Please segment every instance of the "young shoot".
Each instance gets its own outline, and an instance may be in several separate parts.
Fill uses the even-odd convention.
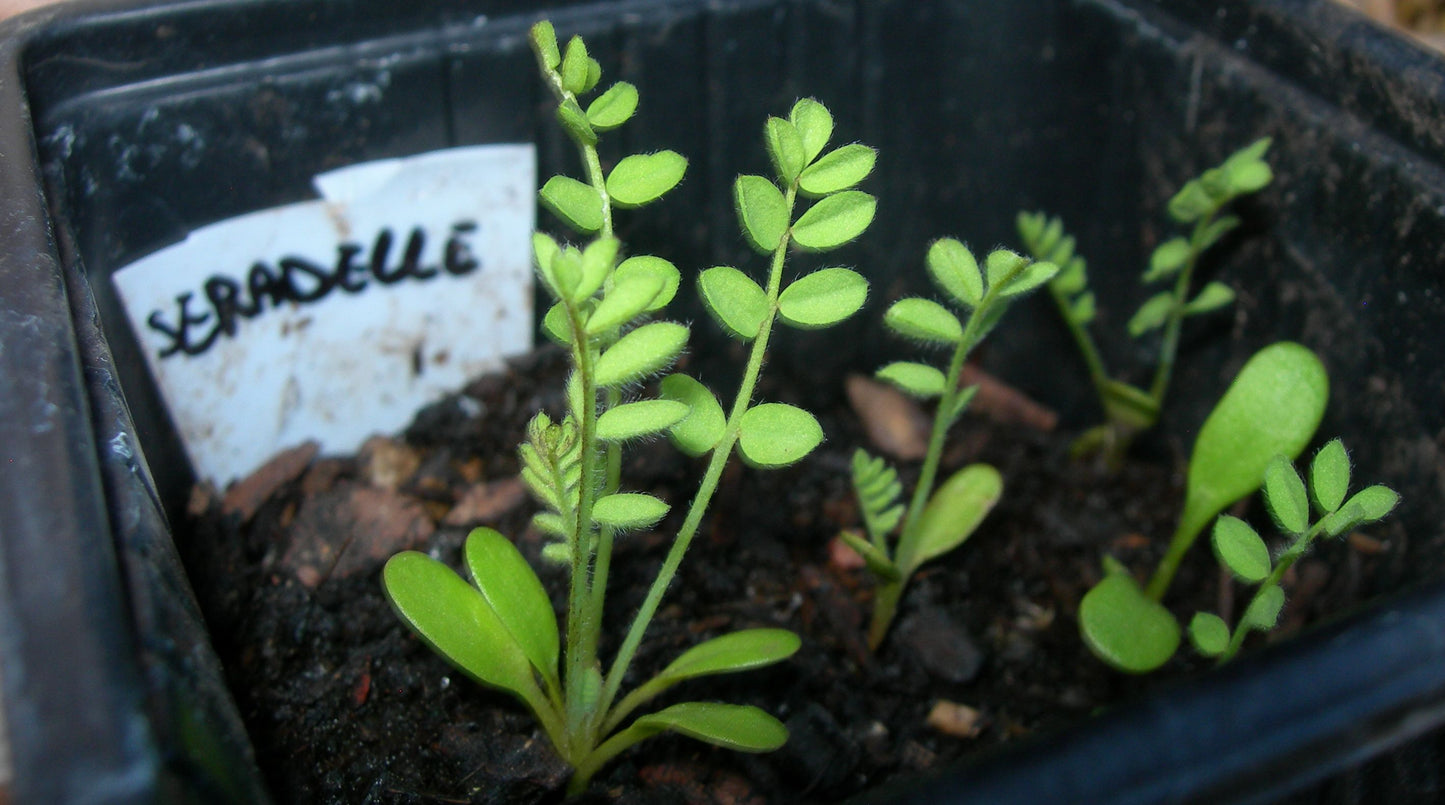
[[[669,303],[680,284],[678,269],[658,256],[626,256],[613,233],[613,209],[651,204],[682,181],[688,161],[671,150],[625,156],[605,172],[597,148],[599,134],[624,124],[638,108],[638,92],[620,81],[582,105],[599,83],[601,69],[578,36],[560,48],[550,22],[533,26],[529,37],[544,79],[558,101],[557,118],[581,157],[585,179],[554,176],[539,190],[541,204],[587,241],[579,248],[538,232],[533,238],[538,277],[554,300],[541,328],[569,351],[572,368],[560,422],[538,412],[519,451],[523,481],[542,507],[533,522],[553,539],[542,555],[571,568],[564,632],[539,578],[510,540],[491,528],[475,529],[464,546],[470,584],[448,566],[417,551],[398,554],[384,568],[384,587],[399,616],[431,647],[472,679],[513,695],[531,710],[558,753],[574,770],[568,791],[577,794],[606,762],[639,741],[667,730],[742,752],[770,751],[784,744],[788,732],[776,718],[753,706],[687,701],[635,717],[635,712],[672,686],[697,677],[755,669],[784,660],[799,648],[798,636],[781,629],[749,629],[713,638],[686,651],[659,673],[624,694],[622,687],[642,640],[696,533],[733,449],[752,467],[775,468],[798,462],[823,440],[814,416],[794,406],[752,400],[775,321],[808,330],[833,325],[857,312],[867,296],[867,282],[849,268],[825,268],[783,285],[785,260],[792,247],[825,252],[859,236],[873,220],[874,197],[852,188],[873,169],[873,149],[854,144],[828,150],[833,116],[815,100],[798,101],[787,119],[769,118],[764,137],[776,176],[740,176],[733,190],[743,234],[770,261],[762,285],[736,268],[716,267],[702,272],[697,282],[704,304],[729,333],[751,345],[748,363],[728,414],[709,389],[683,373],[662,378],[659,398],[624,399],[624,393],[668,368],[688,342],[688,326],[649,318]],[[620,444],[663,433],[688,455],[708,457],[706,469],[660,569],[608,667],[597,651],[614,542],[621,533],[655,527],[671,509],[667,501],[622,489]]]
[[[906,508],[901,501],[903,489],[894,469],[860,449],[853,455],[852,480],[862,511],[867,537],[846,530],[841,537],[862,556],[878,582],[868,638],[870,647],[876,650],[888,632],[909,578],[920,565],[958,547],[975,531],[1002,494],[1002,480],[996,469],[983,463],[964,467],[933,491],[948,430],[963,415],[977,387],[961,387],[960,377],[966,358],[1000,320],[1012,301],[1048,282],[1058,270],[1053,263],[1035,262],[1004,249],[989,253],[982,269],[971,252],[959,241],[946,237],[933,243],[925,260],[931,278],[954,308],[967,316],[964,322],[947,307],[929,299],[914,297],[896,301],[884,315],[885,326],[899,335],[924,344],[951,349],[945,369],[921,362],[894,362],[878,370],[877,376],[918,399],[938,400],[929,442],[917,483]],[[889,544],[896,530],[896,545]]]
[[[1318,537],[1340,538],[1360,526],[1379,521],[1393,511],[1399,501],[1399,495],[1385,485],[1368,486],[1347,498],[1352,473],[1349,458],[1341,439],[1333,439],[1318,451],[1310,465],[1307,490],[1305,481],[1286,456],[1276,456],[1265,472],[1261,495],[1276,527],[1287,538],[1287,546],[1275,560],[1258,532],[1243,520],[1224,514],[1215,520],[1211,538],[1216,558],[1241,584],[1256,585],[1255,592],[1232,630],[1225,619],[1213,613],[1196,612],[1187,629],[1190,641],[1199,653],[1223,663],[1236,656],[1249,632],[1273,630],[1286,598],[1280,582],[1287,570],[1308,551]],[[1317,519],[1310,522],[1312,509]]]
[[[1265,480],[1267,471],[1280,455],[1292,461],[1311,440],[1323,416],[1328,394],[1328,380],[1324,367],[1314,353],[1297,343],[1277,342],[1258,351],[1246,363],[1200,429],[1190,457],[1183,511],[1166,553],[1145,589],[1140,587],[1124,566],[1106,557],[1104,578],[1083,597],[1078,614],[1082,638],[1097,657],[1121,670],[1138,673],[1156,669],[1173,655],[1180,641],[1180,625],[1161,602],[1183,558],[1205,527],[1225,508],[1255,492]]]
[[[1076,253],[1076,239],[1065,232],[1061,219],[1039,212],[1018,214],[1017,226],[1027,251],[1037,259],[1055,262],[1062,269],[1049,284],[1049,291],[1085,362],[1106,422],[1085,432],[1075,444],[1075,455],[1099,453],[1109,467],[1117,466],[1135,436],[1157,423],[1174,368],[1184,319],[1223,309],[1233,302],[1234,291],[1221,282],[1209,282],[1193,293],[1192,280],[1202,254],[1241,224],[1239,218],[1225,211],[1239,197],[1259,191],[1272,181],[1272,171],[1263,158],[1271,142],[1265,137],[1229,156],[1222,164],[1187,182],[1168,203],[1168,216],[1188,232],[1165,241],[1155,249],[1141,280],[1146,284],[1170,283],[1167,289],[1150,297],[1130,319],[1126,329],[1136,339],[1160,330],[1159,357],[1151,383],[1144,389],[1111,376],[1087,327],[1095,318],[1097,299],[1088,282],[1086,260]]]

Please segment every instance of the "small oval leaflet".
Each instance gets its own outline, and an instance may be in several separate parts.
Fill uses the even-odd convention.
[[[675,187],[681,180],[688,164],[686,158],[670,150],[664,150],[657,153],[627,156],[618,163],[606,179],[606,189],[615,204],[620,207],[637,207],[654,201]]]
[[[807,162],[801,138],[795,126],[789,121],[774,117],[769,117],[765,126],[765,137],[767,148],[774,167],[779,177],[785,185],[791,184],[802,171]]]
[[[826,154],[802,171],[798,178],[800,190],[812,196],[822,196],[851,188],[859,183],[871,173],[876,162],[876,151],[868,146],[856,143],[842,146]]]
[[[474,583],[500,620],[523,650],[531,663],[549,680],[555,682],[560,648],[558,624],[550,599],[536,574],[512,542],[496,530],[486,527],[473,529],[465,542],[465,559]]]
[[[893,362],[881,368],[875,373],[878,378],[890,383],[906,393],[921,399],[928,399],[942,394],[945,388],[945,376],[938,368],[915,362]]]
[[[788,732],[785,726],[774,717],[754,706],[706,702],[684,702],[638,718],[631,729],[639,729],[648,732],[671,730],[696,740],[737,751],[750,752],[769,752],[781,747],[787,740]]]
[[[1004,297],[1016,297],[1027,293],[1050,281],[1058,272],[1058,266],[1050,262],[1032,262],[1010,282],[999,291],[1000,295]]]
[[[1173,295],[1169,293],[1160,293],[1152,297],[1144,303],[1127,323],[1126,327],[1130,335],[1137,338],[1150,331],[1163,325],[1167,319],[1175,303]]]
[[[787,324],[804,329],[823,328],[837,323],[851,316],[861,308],[867,297],[868,283],[860,274],[845,268],[825,268],[799,278],[783,290],[779,298],[779,315]]]
[[[1240,627],[1261,631],[1268,631],[1274,628],[1285,601],[1284,590],[1275,584],[1260,590],[1248,606],[1241,618]]]
[[[810,98],[804,98],[796,102],[790,113],[790,120],[796,128],[804,147],[805,161],[810,163],[817,158],[830,139],[834,126],[832,115],[822,104]]]
[[[733,336],[748,341],[756,338],[770,311],[770,305],[766,292],[754,281],[738,269],[726,266],[718,266],[707,269],[700,274],[698,279],[699,293],[706,307],[716,320]]]
[[[915,297],[902,299],[892,305],[884,315],[885,325],[899,334],[912,339],[933,343],[956,344],[962,340],[962,326],[956,316],[939,304],[930,300]]]
[[[1083,597],[1079,609],[1079,621],[1081,634],[1086,644],[1095,655],[1117,669],[1132,673],[1144,673],[1163,665],[1177,650],[1181,635],[1178,623],[1168,610],[1146,596],[1133,579],[1124,573],[1110,573]]]
[[[587,88],[588,75],[590,70],[589,57],[583,38],[574,35],[567,43],[560,70],[562,82],[565,89],[575,95],[585,92]]]
[[[713,449],[722,437],[726,426],[725,414],[713,393],[695,379],[685,374],[672,374],[663,379],[660,385],[660,394],[664,399],[673,400],[688,406],[689,413],[669,430],[670,441],[681,451],[691,456],[699,456]]]
[[[585,329],[588,335],[595,335],[612,330],[636,318],[646,311],[663,288],[663,279],[653,274],[632,271],[628,276],[615,276],[613,285],[586,320]]]
[[[1399,495],[1388,487],[1381,485],[1375,485],[1361,490],[1354,495],[1335,512],[1325,519],[1325,531],[1332,536],[1338,536],[1360,525],[1379,520],[1389,514],[1399,502]]]
[[[628,82],[618,82],[592,101],[586,109],[586,116],[590,124],[598,131],[606,131],[617,128],[627,122],[636,112],[639,98],[637,88]]]
[[[601,414],[596,423],[596,433],[599,440],[612,442],[621,441],[652,435],[668,429],[683,419],[689,412],[688,406],[678,401],[665,399],[654,399],[622,404],[608,410]]]
[[[706,641],[688,650],[671,663],[658,675],[658,679],[678,681],[695,677],[755,669],[776,663],[793,655],[801,646],[800,638],[791,631],[773,628],[757,628],[730,633]]]
[[[1227,650],[1230,639],[1229,626],[1219,617],[1211,613],[1201,612],[1195,614],[1188,627],[1188,631],[1191,642],[1200,654],[1207,657],[1217,657]]]
[[[803,458],[822,442],[823,436],[822,429],[811,413],[790,405],[778,403],[763,403],[747,410],[740,419],[738,446],[740,454],[749,465],[761,468],[775,468],[789,465]]]
[[[579,302],[593,295],[605,282],[614,269],[621,244],[615,237],[607,236],[598,238],[586,246],[581,253],[582,278],[574,292],[574,299]]]
[[[1149,266],[1144,279],[1145,282],[1153,282],[1172,275],[1185,265],[1192,253],[1191,245],[1187,240],[1181,237],[1176,237],[1158,246],[1151,255]]]
[[[1348,491],[1351,470],[1348,455],[1341,440],[1337,438],[1330,441],[1319,450],[1312,462],[1310,472],[1310,488],[1314,499],[1321,512],[1332,512],[1338,510],[1342,504]]]
[[[603,218],[601,198],[595,189],[572,178],[563,176],[555,176],[548,180],[538,194],[543,204],[569,226],[580,232],[590,234],[600,230]]]
[[[1242,520],[1228,515],[1222,515],[1216,520],[1211,539],[1214,550],[1219,561],[1242,581],[1253,584],[1263,581],[1273,569],[1268,548],[1255,530]]]
[[[1006,285],[1019,276],[1029,262],[1028,258],[1006,249],[996,249],[988,254],[985,260],[985,268],[989,289],[996,289],[1002,294],[1005,290]]]
[[[680,272],[669,260],[649,255],[637,255],[624,260],[617,268],[614,274],[614,283],[629,282],[634,275],[645,275],[657,277],[662,285],[658,293],[643,311],[645,313],[655,312],[662,309],[673,300],[680,285]]]
[[[1235,292],[1228,286],[1220,282],[1208,282],[1195,297],[1186,304],[1184,310],[1187,315],[1196,315],[1220,309],[1232,303],[1235,298]]]
[[[557,106],[556,115],[559,122],[568,133],[576,140],[590,146],[596,144],[598,137],[583,111],[574,99],[569,98]]]
[[[752,175],[740,175],[734,185],[734,202],[742,230],[752,246],[762,254],[771,254],[781,243],[789,224],[789,207],[782,194],[774,184],[764,177]]]
[[[688,337],[688,327],[672,322],[654,322],[630,331],[609,348],[598,359],[594,368],[596,385],[604,388],[622,385],[638,380],[669,365],[685,345]]]
[[[804,213],[793,225],[793,239],[801,248],[817,251],[832,249],[858,237],[872,222],[876,209],[876,198],[861,191],[849,190],[830,195],[820,200]]]
[[[931,276],[939,287],[957,302],[969,308],[976,307],[982,300],[984,293],[983,277],[975,258],[965,245],[956,239],[946,238],[934,242],[927,255],[926,264]]]
[[[1289,460],[1283,456],[1276,456],[1268,465],[1263,476],[1263,496],[1269,512],[1281,530],[1293,535],[1302,535],[1309,527],[1309,507],[1306,490],[1303,482]]]
[[[615,493],[598,498],[593,507],[593,520],[602,525],[625,530],[640,529],[652,526],[665,516],[670,507],[663,501],[653,496],[641,493]]]

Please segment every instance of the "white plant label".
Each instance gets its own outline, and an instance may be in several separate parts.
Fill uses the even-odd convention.
[[[492,145],[452,149],[356,165],[317,176],[313,183],[322,198],[257,212],[197,229],[183,240],[117,271],[113,279],[198,476],[222,485],[251,472],[277,451],[311,439],[325,452],[350,452],[372,434],[398,431],[409,423],[417,408],[461,387],[469,377],[500,366],[503,359],[531,348],[533,310],[530,236],[534,227],[535,155],[532,145]]]

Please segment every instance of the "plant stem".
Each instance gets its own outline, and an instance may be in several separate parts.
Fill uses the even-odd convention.
[[[749,408],[765,357],[778,308],[782,271],[792,233],[786,232],[772,255],[767,288],[769,310],[752,345],[746,367],[719,443],[714,447],[699,487],[686,516],[643,603],[635,616],[604,683],[599,710],[605,713],[610,707],[649,624],[673,579],[692,540],[695,536],[740,434],[740,420]],[[796,198],[796,183],[788,187],[784,198],[790,221]]]
[[[1163,401],[1168,389],[1176,360],[1185,312],[1185,307],[1193,272],[1203,251],[1199,246],[1203,234],[1212,223],[1218,210],[1217,208],[1202,216],[1197,222],[1190,238],[1190,252],[1177,277],[1173,293],[1175,300],[1166,323],[1161,347],[1160,360],[1149,390],[1149,395],[1153,402],[1156,410],[1162,410]]]
[[[1296,561],[1306,553],[1311,543],[1323,529],[1326,518],[1321,518],[1282,555],[1268,576],[1260,584],[1243,612],[1247,613],[1267,590],[1279,586],[1283,576]],[[1232,633],[1229,645],[1217,660],[1220,664],[1236,656],[1250,630],[1242,621]]]

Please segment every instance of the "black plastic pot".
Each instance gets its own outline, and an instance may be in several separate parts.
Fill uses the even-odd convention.
[[[669,147],[694,157],[691,178],[670,202],[623,234],[690,267],[729,262],[741,251],[726,190],[736,170],[761,170],[760,122],[804,93],[826,101],[846,131],[882,151],[872,189],[882,200],[880,221],[846,258],[872,276],[880,299],[918,284],[926,240],[950,232],[978,244],[1013,243],[1013,211],[1045,207],[1070,221],[1118,312],[1141,301],[1134,273],[1161,234],[1158,211],[1177,182],[1259,135],[1273,135],[1277,183],[1248,207],[1249,230],[1207,268],[1241,290],[1234,317],[1190,334],[1165,435],[1186,437],[1247,354],[1275,338],[1299,339],[1322,354],[1334,380],[1325,434],[1344,434],[1363,477],[1392,484],[1406,501],[1389,533],[1393,561],[1361,583],[1379,599],[1371,608],[1050,737],[880,797],[919,801],[1227,801],[1285,796],[1375,802],[1440,796],[1437,726],[1445,721],[1445,461],[1445,327],[1445,69],[1437,58],[1325,0],[948,0],[648,0],[586,3],[198,0],[159,6],[77,4],[7,22],[0,48],[0,388],[0,670],[14,767],[14,802],[259,802],[267,798],[178,559],[173,528],[192,477],[109,283],[111,272],[209,222],[309,197],[312,174],[346,164],[470,143],[536,141],[543,175],[563,169],[568,153],[544,114],[523,32],[542,13],[589,36],[602,61],[639,86],[647,106],[627,135],[629,150]],[[1081,375],[1049,310],[1026,306],[990,343],[988,365],[1078,421],[1090,415]],[[818,338],[781,346],[774,360],[824,391],[842,368],[876,366],[882,338],[860,337],[847,350]],[[333,89],[386,72],[386,92],[363,101]],[[183,148],[162,121],[203,133],[200,150]],[[1122,337],[1104,347],[1122,361],[1133,349]],[[1359,763],[1416,738],[1372,765]]]

